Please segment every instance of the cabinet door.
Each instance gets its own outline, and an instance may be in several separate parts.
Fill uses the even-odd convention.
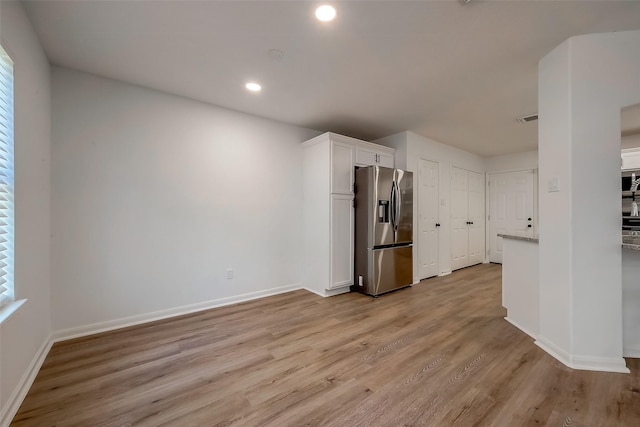
[[[355,163],[359,165],[369,166],[370,165],[377,165],[377,153],[373,150],[357,147],[356,150],[356,159]]]
[[[332,289],[351,285],[353,280],[353,213],[352,204],[353,196],[349,195],[331,195],[331,202],[331,280],[328,289]]]
[[[378,153],[378,157],[379,163],[378,163],[380,166],[392,168],[395,166],[394,157],[395,156],[385,153]]]
[[[334,142],[332,142],[331,147],[331,192],[339,194],[348,194],[352,193],[353,173],[353,149],[350,145]]]
[[[385,152],[382,152],[372,149],[360,147],[356,147],[356,164],[359,165],[369,166],[370,165],[376,165],[386,167],[393,168],[395,164],[394,156]]]

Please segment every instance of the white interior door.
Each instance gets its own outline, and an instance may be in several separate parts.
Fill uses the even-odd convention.
[[[508,234],[533,235],[534,189],[534,175],[533,170],[489,174],[489,201],[490,205],[489,214],[489,247],[490,251],[489,261],[502,263],[502,238],[496,234]]]
[[[469,184],[468,189],[468,219],[470,223],[468,226],[469,239],[468,248],[468,265],[473,265],[484,262],[485,242],[485,194],[484,190],[485,184],[484,174],[468,171],[468,180]]]
[[[418,211],[419,224],[418,225],[419,237],[418,246],[419,268],[419,277],[421,279],[438,275],[439,271],[438,255],[439,251],[439,228],[435,225],[439,223],[439,164],[435,162],[422,159],[420,159],[419,172],[419,191],[418,198],[419,202]]]
[[[451,166],[450,186],[451,204],[451,224],[450,228],[451,234],[451,245],[452,267],[453,270],[468,266],[468,246],[469,242],[468,221],[468,210],[469,206],[468,189],[468,171]]]

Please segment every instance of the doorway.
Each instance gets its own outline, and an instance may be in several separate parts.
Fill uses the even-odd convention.
[[[534,236],[534,170],[517,171],[489,174],[489,204],[490,208],[488,221],[489,225],[489,262],[502,263],[502,238],[497,234],[513,234],[523,236]]]
[[[418,250],[419,264],[418,273],[420,279],[431,277],[439,274],[439,231],[440,226],[439,217],[439,163],[424,159],[420,159],[419,170],[418,219],[419,217],[418,229],[419,233]]]

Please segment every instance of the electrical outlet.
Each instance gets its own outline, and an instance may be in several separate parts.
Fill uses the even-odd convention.
[[[233,279],[234,275],[234,273],[233,269],[227,269],[227,279]]]

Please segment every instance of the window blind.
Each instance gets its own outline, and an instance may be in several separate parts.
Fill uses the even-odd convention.
[[[14,101],[13,84],[13,62],[0,45],[0,308],[14,300],[13,278],[14,260],[14,122],[13,105]]]

